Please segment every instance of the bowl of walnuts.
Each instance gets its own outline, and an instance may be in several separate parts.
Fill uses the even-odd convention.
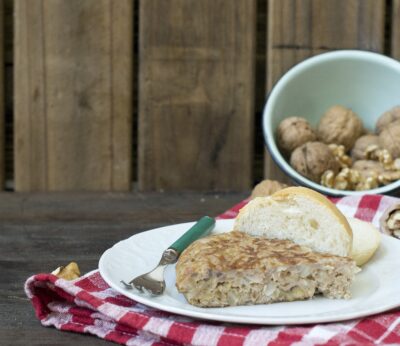
[[[309,187],[328,195],[336,196],[366,194],[393,194],[400,190],[400,62],[376,53],[362,51],[344,50],[326,53],[305,60],[291,69],[277,82],[269,96],[263,112],[263,129],[266,146],[275,162],[292,180],[301,185]]]

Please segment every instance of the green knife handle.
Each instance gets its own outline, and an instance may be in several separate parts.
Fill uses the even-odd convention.
[[[215,221],[212,217],[204,216],[194,225],[177,240],[169,247],[177,251],[179,254],[193,242],[198,239],[204,236],[209,234],[214,227]]]

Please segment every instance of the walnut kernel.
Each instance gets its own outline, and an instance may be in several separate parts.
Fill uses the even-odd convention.
[[[379,137],[375,135],[368,134],[362,136],[357,139],[355,143],[353,148],[351,150],[351,157],[355,160],[361,160],[366,159],[366,149],[372,145],[374,145],[378,146],[379,142]]]

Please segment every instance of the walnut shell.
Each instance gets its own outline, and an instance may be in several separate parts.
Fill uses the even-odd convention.
[[[379,137],[376,135],[368,134],[362,136],[357,139],[351,151],[351,156],[353,160],[361,160],[366,159],[366,151],[367,147],[371,145],[375,145],[378,146],[379,144]]]
[[[319,142],[309,142],[297,148],[293,152],[290,158],[290,163],[295,170],[302,175],[315,182],[320,183],[321,177],[324,172],[331,169],[335,174],[339,171],[340,167],[333,154],[326,144]]]
[[[355,170],[359,171],[362,177],[364,178],[373,177],[377,177],[380,173],[384,172],[384,168],[382,166],[378,161],[368,160],[358,160],[353,163],[352,169]]]
[[[384,128],[379,136],[379,144],[381,148],[387,149],[392,156],[393,160],[400,157],[400,120],[397,120]]]
[[[394,203],[394,204],[388,207],[384,212],[379,220],[380,226],[381,231],[385,234],[392,235],[398,238],[400,238],[400,203]]]
[[[318,138],[323,142],[329,144],[333,143],[337,144],[341,144],[345,146],[346,150],[350,150],[353,146],[356,140],[362,135],[364,130],[362,122],[358,116],[353,111],[342,106],[334,106],[329,108],[320,120],[317,131]]]
[[[283,120],[279,125],[276,132],[277,138],[277,142],[278,146],[282,151],[286,155],[290,154],[294,149],[298,147],[307,142],[316,140],[316,134],[314,130],[306,119],[299,117],[290,117]]]
[[[398,120],[400,120],[400,106],[396,106],[388,111],[384,112],[379,118],[376,124],[376,133],[379,134],[383,131],[383,129],[392,123]]]
[[[289,186],[285,184],[278,181],[272,180],[268,180],[268,179],[262,181],[255,186],[251,194],[251,198],[262,197],[271,195],[277,191],[287,187]]]

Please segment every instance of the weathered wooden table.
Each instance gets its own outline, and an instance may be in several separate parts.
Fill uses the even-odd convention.
[[[100,255],[116,242],[139,232],[156,227],[175,223],[192,221],[203,215],[217,215],[246,197],[245,193],[215,194],[186,193],[172,194],[155,193],[147,194],[134,193],[130,194],[102,193],[92,194],[33,194],[1,193],[0,201],[0,345],[7,345],[103,345],[108,343],[95,337],[75,334],[42,327],[34,315],[33,308],[23,292],[23,285],[26,278],[35,273],[51,271],[60,265],[64,265],[73,260],[79,263],[82,273],[96,269]]]

